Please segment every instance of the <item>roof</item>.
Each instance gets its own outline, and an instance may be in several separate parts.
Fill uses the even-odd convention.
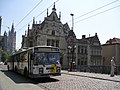
[[[107,40],[106,44],[120,44],[120,38],[115,38]]]

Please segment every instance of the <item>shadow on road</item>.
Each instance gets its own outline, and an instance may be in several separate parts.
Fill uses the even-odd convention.
[[[13,81],[18,84],[21,83],[31,83],[35,84],[42,83],[55,82],[59,81],[59,80],[52,78],[49,77],[45,78],[36,78],[34,79],[30,78],[26,78],[23,76],[14,72],[13,72],[6,70],[1,70],[3,73]]]

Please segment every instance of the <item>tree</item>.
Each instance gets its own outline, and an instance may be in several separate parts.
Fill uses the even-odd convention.
[[[8,52],[6,51],[1,51],[1,61],[6,62],[7,62],[7,60],[9,56]]]

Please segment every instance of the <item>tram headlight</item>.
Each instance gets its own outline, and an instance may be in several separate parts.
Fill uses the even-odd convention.
[[[61,68],[59,67],[57,67],[57,72],[60,72]]]
[[[43,73],[43,68],[39,68],[39,73]]]

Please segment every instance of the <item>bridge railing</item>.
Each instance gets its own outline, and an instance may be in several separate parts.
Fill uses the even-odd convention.
[[[77,71],[84,72],[88,72],[99,73],[110,74],[111,66],[103,65],[88,65],[90,66],[86,65],[77,65],[76,67]],[[120,76],[120,65],[119,65],[117,66],[116,66],[115,70],[115,74],[119,74]]]

